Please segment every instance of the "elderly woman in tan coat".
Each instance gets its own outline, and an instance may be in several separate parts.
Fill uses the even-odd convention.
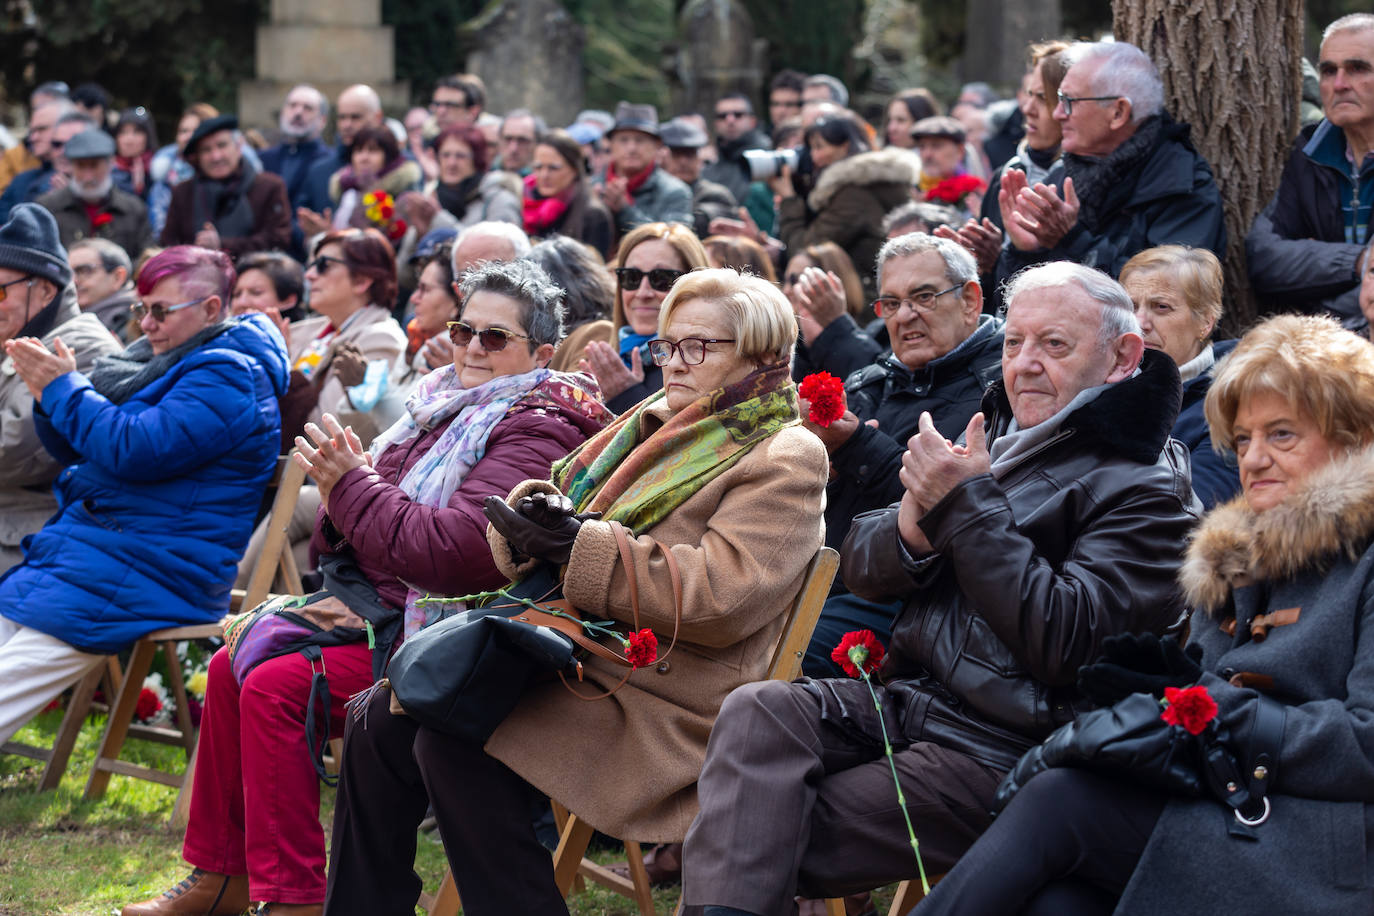
[[[348,725],[336,813],[326,913],[411,914],[421,886],[412,869],[418,823],[432,803],[467,915],[567,912],[555,886],[549,853],[536,840],[529,816],[536,790],[562,803],[599,830],[640,841],[681,841],[697,810],[696,785],[713,719],[726,695],[738,685],[762,678],[810,559],[822,542],[821,507],[828,462],[819,441],[801,428],[788,366],[797,334],[792,308],[772,284],[728,269],[695,271],[679,279],[665,301],[650,355],[663,369],[664,386],[556,466],[551,481],[526,481],[507,498],[488,500],[489,536],[499,566],[514,578],[525,572],[517,557],[566,564],[563,593],[584,615],[632,622],[630,585],[613,526],[624,525],[638,589],[641,626],[652,627],[663,651],[679,629],[671,658],[637,669],[612,697],[589,702],[575,697],[557,680],[532,687],[483,748],[391,714],[384,690]],[[616,686],[625,671],[593,656],[586,660],[586,682],[576,688],[591,695]],[[681,572],[682,613],[677,625],[666,551]]]

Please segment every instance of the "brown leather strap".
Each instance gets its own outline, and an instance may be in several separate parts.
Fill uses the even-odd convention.
[[[635,629],[641,629],[638,586],[633,554],[630,547],[628,529],[616,522],[611,522],[610,525],[616,538],[622,561],[625,568],[630,595],[632,615]],[[655,540],[654,545],[662,552],[669,572],[674,608],[674,625],[669,647],[658,657],[660,661],[667,658],[678,641],[683,610],[683,589],[679,567],[675,557],[667,546]]]
[[[605,660],[615,664],[624,666],[629,664],[625,658],[602,644],[587,636],[581,624],[577,620],[529,608],[513,619],[535,626],[543,626],[557,631],[569,637],[579,646]],[[562,611],[574,613],[569,605],[562,601],[545,603],[549,605],[557,605]]]

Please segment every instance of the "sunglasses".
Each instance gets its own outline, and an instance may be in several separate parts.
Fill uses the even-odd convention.
[[[454,346],[468,346],[475,336],[479,341],[483,350],[492,353],[499,352],[505,349],[511,339],[530,340],[528,336],[515,333],[505,329],[493,327],[478,331],[463,321],[452,321],[447,323],[450,340]]]
[[[317,275],[322,275],[327,272],[331,263],[347,264],[346,260],[332,256],[324,255],[320,255],[306,265],[306,271],[313,270]]]
[[[636,268],[628,268],[622,267],[615,270],[621,288],[625,290],[637,290],[647,275],[651,289],[656,291],[666,293],[670,291],[675,281],[686,272],[678,270],[665,268],[656,268],[646,272]]]
[[[201,303],[207,300],[211,296],[204,296],[194,300],[170,306],[166,306],[159,303],[149,306],[142,302],[137,302],[132,305],[130,311],[136,320],[141,321],[150,314],[156,322],[161,323],[165,321],[169,314]]]
[[[5,301],[8,297],[8,287],[21,283],[27,282],[30,286],[37,281],[35,277],[25,276],[6,283],[0,284],[0,302]]]
[[[715,112],[715,117],[720,120],[735,119],[741,119],[749,116],[749,112],[742,110],[728,110],[724,111],[719,111]]]

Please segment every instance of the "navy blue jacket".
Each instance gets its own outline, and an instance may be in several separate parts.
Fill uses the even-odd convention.
[[[288,386],[287,354],[280,336],[261,314],[233,321],[228,329],[185,356],[161,376],[118,406],[99,394],[81,372],[66,373],[46,385],[34,420],[47,450],[69,464],[54,482],[59,511],[40,531],[25,540],[26,559],[0,579],[0,605],[6,618],[63,640],[84,651],[111,654],[156,628],[214,622],[226,613],[237,566],[249,538],[264,488],[273,473],[280,444],[280,419],[276,400]]]
[[[1184,383],[1182,404],[1171,435],[1188,448],[1192,467],[1192,487],[1206,510],[1228,501],[1241,493],[1237,466],[1234,460],[1228,460],[1212,448],[1209,428],[1204,415],[1204,402],[1213,378],[1214,368]],[[1226,340],[1210,344],[1218,362],[1236,346],[1237,340]]]
[[[38,197],[50,190],[50,179],[54,171],[50,165],[45,164],[39,167],[22,172],[15,176],[0,196],[0,223],[7,222],[11,208],[17,204],[27,202],[36,202]]]

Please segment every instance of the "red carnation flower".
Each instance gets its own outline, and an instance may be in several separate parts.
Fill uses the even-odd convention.
[[[143,720],[149,719],[158,713],[162,708],[162,703],[155,691],[145,686],[141,691],[136,706],[136,718]]]
[[[968,174],[962,174],[943,179],[927,192],[926,201],[934,201],[957,205],[961,204],[965,196],[974,192],[980,192],[986,188],[986,182],[975,176]]]
[[[97,230],[113,222],[113,214],[102,212],[93,216],[91,220],[92,228]]]
[[[827,427],[845,415],[846,405],[843,380],[823,371],[805,376],[799,387],[799,396],[809,402],[808,421],[822,427]]]
[[[1183,727],[1191,734],[1198,735],[1215,719],[1218,713],[1218,706],[1203,684],[1185,688],[1165,687],[1166,707],[1160,716],[1166,723]]]
[[[392,223],[391,228],[388,234],[390,240],[394,242],[399,241],[405,234],[407,230],[407,225],[405,221],[401,219],[397,219]]]
[[[644,628],[638,631],[628,634],[627,640],[628,644],[625,650],[625,656],[635,669],[652,664],[657,658],[657,638],[650,628]]]
[[[839,664],[848,676],[860,677],[862,673],[871,673],[879,667],[885,654],[885,650],[872,631],[865,629],[844,634],[840,643],[831,653],[831,660]]]

